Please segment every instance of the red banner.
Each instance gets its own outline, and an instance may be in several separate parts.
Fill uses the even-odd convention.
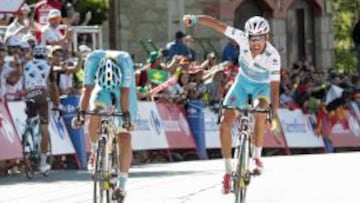
[[[162,103],[157,103],[157,107],[165,132],[170,149],[175,149],[196,148],[194,140],[189,126],[183,112],[184,112],[183,108],[179,105],[168,103],[164,103],[160,102]]]
[[[282,131],[281,128],[279,120],[275,120],[272,122],[276,122],[276,126],[274,130],[271,130],[267,129],[265,133],[264,140],[264,148],[287,148],[287,144]]]
[[[0,160],[4,160],[17,158],[22,157],[22,146],[18,136],[11,118],[6,105],[4,102],[0,102]]]
[[[343,123],[337,123],[333,126],[331,130],[331,134],[330,139],[331,137],[333,147],[359,147],[360,145],[360,128],[359,124],[354,116],[348,111],[346,111],[346,116],[348,123],[348,125],[344,125]]]

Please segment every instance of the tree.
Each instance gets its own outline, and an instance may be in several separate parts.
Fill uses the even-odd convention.
[[[347,72],[356,72],[356,60],[355,53],[353,49],[353,44],[351,36],[354,26],[356,22],[356,18],[360,13],[355,13],[360,11],[360,1],[348,0],[333,0],[332,4],[333,10],[334,33],[335,41],[335,65],[337,69],[341,69]]]

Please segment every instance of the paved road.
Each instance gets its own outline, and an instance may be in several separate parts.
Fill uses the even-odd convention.
[[[344,153],[342,154],[302,155],[265,157],[264,161],[266,172],[260,177],[253,179],[248,194],[248,203],[356,203],[360,202],[360,190],[359,186],[360,180],[360,153]],[[232,195],[221,195],[221,178],[223,174],[223,162],[219,160],[184,162],[165,164],[156,164],[137,166],[132,169],[131,177],[128,183],[128,195],[126,203],[219,203],[233,201]],[[23,174],[7,177],[0,177],[0,203],[24,202],[31,203],[49,202],[54,203],[91,202],[92,187],[88,172],[82,171],[67,171],[54,171],[50,177],[37,176],[33,181],[28,181]]]

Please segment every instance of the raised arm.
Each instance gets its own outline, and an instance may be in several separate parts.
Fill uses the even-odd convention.
[[[208,27],[214,29],[214,30],[223,34],[224,34],[225,31],[228,25],[210,16],[204,15],[184,15],[183,20],[185,25],[189,27],[191,26],[195,26],[196,24],[200,24]]]

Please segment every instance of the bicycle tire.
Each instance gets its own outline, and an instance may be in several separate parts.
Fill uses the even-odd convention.
[[[25,174],[28,179],[32,179],[35,175],[34,167],[35,163],[32,163],[35,161],[33,157],[36,152],[34,152],[34,147],[32,146],[33,147],[29,146],[32,144],[29,141],[29,137],[32,137],[32,131],[28,129],[26,129],[23,134],[22,136],[22,140],[23,158],[23,165]]]
[[[245,176],[247,176],[249,171],[248,166],[249,159],[249,155],[250,155],[248,150],[249,145],[249,141],[246,134],[242,134],[244,135],[240,135],[241,137],[240,143],[238,147],[238,154],[236,158],[238,159],[238,162],[237,162],[234,183],[235,203],[245,203],[247,187],[247,183],[245,179]]]
[[[93,197],[94,203],[101,203],[105,200],[104,193],[105,192],[104,187],[104,166],[103,162],[105,153],[105,145],[104,140],[99,140],[98,145],[97,151],[96,152],[96,156],[94,172],[93,179],[94,186],[93,189]],[[99,191],[99,195],[98,193]]]
[[[110,172],[111,170],[111,178],[115,178],[114,177],[117,179],[120,170],[119,167],[119,146],[118,142],[115,137],[112,143],[111,159],[110,164],[111,162]],[[124,201],[124,197],[120,196],[118,195],[120,194],[116,194],[114,190],[116,186],[117,182],[117,181],[115,183],[112,183],[112,187],[110,189],[111,196],[110,194],[111,199],[110,202],[112,201],[116,203],[121,203]]]

